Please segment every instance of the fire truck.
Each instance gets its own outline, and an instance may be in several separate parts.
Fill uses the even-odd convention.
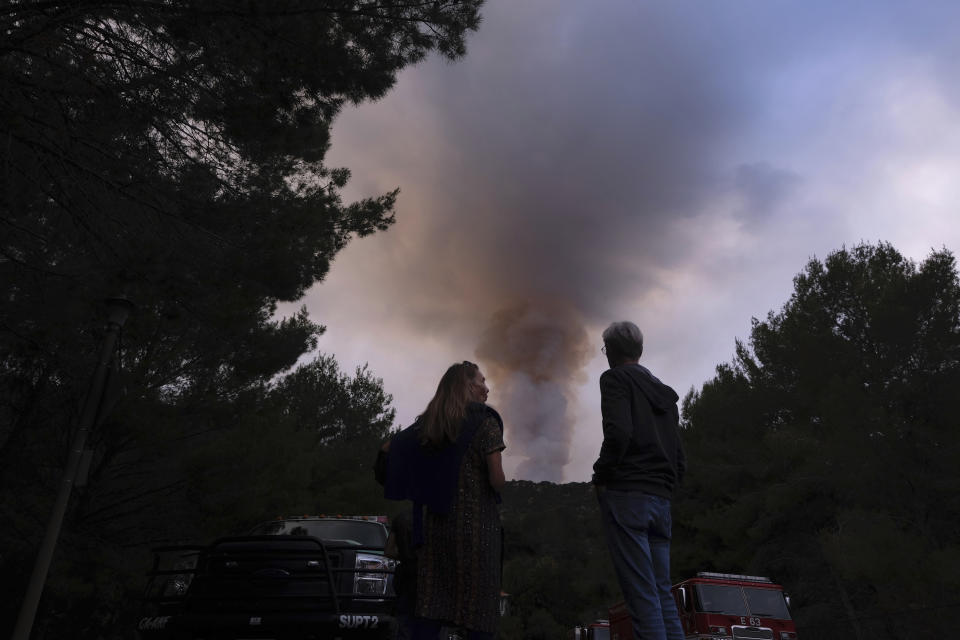
[[[724,573],[699,572],[696,576],[674,585],[672,590],[685,636],[689,640],[797,640],[796,628],[789,611],[789,598],[780,586],[767,577]],[[610,609],[610,624],[611,640],[633,640],[632,623],[624,603],[620,602]]]

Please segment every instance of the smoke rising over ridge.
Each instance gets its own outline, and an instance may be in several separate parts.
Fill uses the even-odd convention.
[[[475,353],[485,368],[501,413],[506,416],[505,423],[507,443],[513,454],[525,457],[516,471],[519,476],[526,479],[562,482],[564,468],[570,460],[570,446],[575,424],[571,405],[575,404],[574,387],[584,379],[583,369],[591,355],[591,344],[579,312],[562,302],[543,302],[536,304],[524,303],[495,312]]]

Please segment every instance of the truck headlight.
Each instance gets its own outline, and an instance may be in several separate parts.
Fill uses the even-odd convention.
[[[356,558],[354,580],[354,594],[361,595],[382,596],[387,595],[389,586],[392,580],[392,575],[396,565],[395,561],[380,555],[364,553],[357,553]]]
[[[193,579],[193,573],[197,564],[197,555],[192,556],[176,561],[172,568],[175,570],[184,570],[185,573],[174,575],[164,582],[162,593],[162,597],[181,597],[185,595]]]

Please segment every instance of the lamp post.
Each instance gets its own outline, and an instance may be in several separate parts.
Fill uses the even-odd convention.
[[[74,437],[60,487],[45,534],[36,559],[30,581],[19,614],[12,640],[28,640],[56,545],[88,434],[96,419],[100,406],[110,363],[114,356],[119,333],[133,308],[133,303],[123,298],[110,298],[105,301],[109,312],[106,334],[103,339],[98,362],[82,407],[77,431]]]

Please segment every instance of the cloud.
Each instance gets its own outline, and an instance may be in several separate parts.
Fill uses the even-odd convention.
[[[476,355],[488,370],[511,437],[507,453],[521,478],[558,479],[574,461],[583,480],[585,449],[583,409],[596,404],[583,376],[599,371],[598,333],[610,320],[632,318],[644,327],[656,374],[681,391],[700,383],[749,326],[749,319],[785,302],[792,277],[810,257],[866,238],[937,247],[948,238],[927,242],[927,229],[954,229],[942,222],[957,195],[947,177],[960,144],[941,132],[934,148],[919,132],[956,130],[955,43],[951,28],[960,16],[960,4],[704,2],[641,3],[625,0],[589,4],[570,0],[489,0],[480,31],[469,39],[467,57],[453,64],[434,59],[404,72],[386,99],[343,113],[334,131],[331,161],[354,170],[346,197],[364,197],[401,186],[396,227],[351,244],[336,261],[327,282],[310,293],[307,302],[315,318],[329,327],[320,345],[346,361],[369,362],[395,396],[402,424],[422,410],[446,365]],[[577,357],[557,361],[547,379],[530,372],[531,360],[553,357],[547,346],[516,359],[505,345],[517,336],[528,343],[535,326],[549,327]],[[907,225],[902,213],[921,198],[926,225]]]
[[[765,162],[739,165],[736,174],[736,187],[743,201],[743,206],[738,213],[743,219],[753,222],[773,215],[781,204],[792,195],[801,183],[800,177],[795,173],[775,168]]]

